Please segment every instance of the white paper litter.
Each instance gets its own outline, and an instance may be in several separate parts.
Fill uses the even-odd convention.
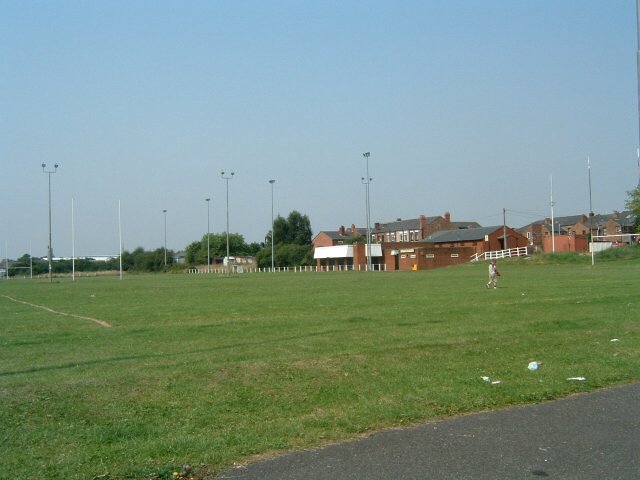
[[[527,368],[531,371],[537,371],[539,368],[541,364],[540,363],[536,361],[533,361],[529,363]]]
[[[570,381],[586,381],[586,378],[584,377],[570,377],[566,379]]]

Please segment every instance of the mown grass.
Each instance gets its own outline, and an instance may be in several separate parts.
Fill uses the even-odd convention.
[[[460,413],[546,400],[640,378],[640,332],[637,289],[640,261],[635,253],[623,259],[599,260],[593,268],[589,259],[503,261],[500,289],[486,290],[486,264],[419,272],[250,274],[233,277],[169,275],[79,279],[74,282],[9,281],[0,283],[0,458],[4,478],[146,478],[167,476],[182,464],[193,464],[198,478],[213,476],[215,472],[253,456],[340,440],[385,427],[409,424]],[[108,329],[86,320],[55,314],[9,300],[7,296],[69,313],[101,319],[114,325]],[[533,360],[543,362],[540,371],[530,372],[526,365]],[[482,381],[481,375],[501,382],[498,386]],[[584,383],[566,380],[576,375],[588,378]]]

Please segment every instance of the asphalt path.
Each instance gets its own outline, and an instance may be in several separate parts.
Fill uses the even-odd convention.
[[[386,430],[361,439],[313,450],[289,453],[229,470],[218,476],[222,480],[265,480],[428,479],[448,480],[485,479],[515,479],[640,480],[640,382],[545,403],[466,415],[409,428]]]

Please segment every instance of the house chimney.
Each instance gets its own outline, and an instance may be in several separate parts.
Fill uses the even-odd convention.
[[[418,219],[419,219],[420,233],[420,239],[424,239],[427,235],[427,223],[425,215],[421,214]]]
[[[351,232],[353,236],[357,236],[358,233],[355,224],[352,224],[351,227]]]
[[[380,228],[380,224],[379,222],[375,222],[374,226],[375,230],[379,230]]]
[[[449,211],[446,211],[444,215],[445,221],[448,223],[452,222],[451,221],[451,215]]]
[[[339,235],[341,236],[345,236],[345,228],[344,226],[340,226],[339,230],[337,231],[339,231]]]
[[[614,210],[612,216],[612,217],[614,220],[618,220],[620,217],[620,212],[616,210]]]

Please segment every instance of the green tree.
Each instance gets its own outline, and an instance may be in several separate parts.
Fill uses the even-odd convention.
[[[365,243],[366,241],[366,237],[359,234],[349,237],[347,237],[343,239],[343,243],[347,245],[351,245],[361,243]]]
[[[9,271],[10,276],[15,275],[23,275],[29,272],[28,268],[33,267],[33,275],[38,275],[43,274],[48,272],[48,262],[45,261],[38,258],[32,257],[28,254],[24,254],[24,255],[17,259],[12,265],[13,268]]]
[[[145,251],[142,247],[138,247],[132,252],[123,252],[123,270],[139,272],[157,272],[165,270],[164,257],[165,259],[165,251],[163,247],[160,247],[153,251]],[[167,250],[167,267],[170,267],[173,263],[174,252],[170,250]]]
[[[626,202],[626,206],[636,217],[635,227],[637,232],[640,232],[640,185],[634,189],[627,192],[628,197]]]
[[[254,256],[262,246],[256,243],[247,244],[241,234],[235,233],[229,233],[229,252],[230,256]],[[193,242],[186,247],[186,259],[188,264],[193,265],[202,265],[207,263],[207,235],[205,234],[201,240]],[[227,253],[227,240],[226,233],[209,233],[209,243],[210,257],[213,264],[215,259],[226,257]]]
[[[312,236],[311,224],[308,216],[294,210],[290,213],[286,219],[280,215],[273,221],[273,231],[266,234],[264,248],[256,254],[256,259],[257,265],[261,268],[267,268],[271,267],[271,239],[273,234],[274,244],[274,262],[277,267],[286,267],[308,265],[312,264],[312,248],[311,244]]]
[[[312,235],[311,224],[308,216],[300,213],[294,210],[289,215],[286,220],[279,215],[274,221],[273,229],[274,243],[279,244],[286,244],[307,245],[311,244]],[[270,242],[270,236],[268,233],[267,237]]]
[[[274,259],[275,265],[279,267],[292,267],[297,266],[312,265],[312,245],[279,244],[274,247],[275,252]],[[256,254],[256,263],[259,268],[271,268],[271,247],[265,247]]]

